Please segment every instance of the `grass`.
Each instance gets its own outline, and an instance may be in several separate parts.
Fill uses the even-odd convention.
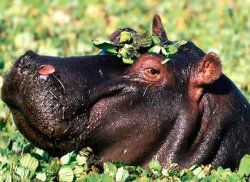
[[[223,65],[223,72],[231,78],[241,90],[249,101],[250,99],[250,56],[250,21],[249,17],[250,1],[246,0],[228,0],[194,1],[190,0],[174,1],[147,0],[143,1],[139,0],[130,1],[122,0],[118,1],[106,0],[83,1],[57,0],[52,1],[46,0],[2,0],[0,4],[0,83],[2,83],[4,75],[8,72],[14,60],[26,51],[31,49],[41,54],[56,56],[71,56],[91,54],[95,54],[99,51],[92,45],[92,40],[101,37],[105,39],[116,29],[122,27],[131,27],[137,30],[150,27],[151,20],[154,14],[158,13],[162,16],[169,38],[173,40],[191,40],[206,52],[213,51],[220,55]],[[208,181],[213,179],[222,180],[245,180],[247,174],[242,171],[236,173],[226,169],[219,168],[215,171],[207,166],[198,166],[180,171],[172,163],[167,170],[154,163],[150,171],[146,171],[141,168],[109,163],[104,166],[104,172],[94,166],[90,166],[80,160],[85,160],[87,156],[73,153],[68,154],[68,162],[63,159],[54,159],[48,156],[45,152],[35,148],[23,138],[15,128],[8,108],[0,100],[0,172],[3,180],[17,179],[30,180],[57,180],[64,181],[65,172],[67,181],[74,180],[92,181],[99,180],[131,180],[135,178],[144,181],[151,179],[164,180],[162,179],[183,180]],[[28,161],[32,161],[33,166]]]

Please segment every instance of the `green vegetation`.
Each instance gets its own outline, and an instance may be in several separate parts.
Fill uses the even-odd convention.
[[[23,137],[15,128],[11,117],[8,122],[0,122],[1,131],[0,134],[0,181],[59,181],[65,182],[78,181],[91,182],[102,181],[106,182],[117,181],[140,181],[144,182],[152,180],[165,181],[201,181],[205,182],[212,181],[246,181],[250,174],[250,155],[246,155],[241,161],[238,172],[233,172],[229,169],[224,169],[220,167],[216,170],[212,169],[211,165],[203,166],[193,166],[179,171],[178,164],[170,163],[164,168],[160,165],[158,161],[153,161],[149,163],[149,170],[146,170],[138,166],[128,166],[123,163],[104,163],[101,167],[97,163],[93,163],[93,159],[89,160],[92,152],[90,148],[85,148],[78,153],[71,152],[59,158],[52,158],[47,153],[40,149],[36,148],[23,138]]]
[[[175,1],[146,0],[143,2],[139,0],[130,1],[122,0],[118,1],[106,0],[83,1],[57,0],[52,1],[46,0],[1,0],[0,7],[0,84],[8,71],[14,60],[26,51],[31,49],[41,54],[56,56],[72,56],[98,53],[99,50],[94,47],[92,41],[101,38],[106,39],[112,32],[121,27],[130,27],[137,30],[149,28],[153,15],[159,12],[164,23],[170,40],[191,40],[206,52],[213,51],[220,55],[223,65],[223,70],[237,85],[250,101],[250,56],[250,21],[249,17],[250,1],[246,0],[231,0],[193,1],[189,0]],[[156,162],[151,162],[149,172],[139,167],[127,166],[121,163],[114,164],[105,162],[103,173],[98,166],[86,164],[89,150],[85,149],[79,153],[71,153],[59,159],[50,157],[43,151],[34,147],[21,136],[14,126],[11,115],[7,107],[0,101],[0,181],[22,180],[53,181],[53,180],[66,181],[79,180],[84,181],[128,181],[136,178],[146,182],[150,179],[185,181],[237,181],[244,180],[249,173],[249,155],[243,159],[238,172],[232,172],[228,169],[219,168],[215,171],[208,166],[195,166],[179,171],[176,164],[170,164],[164,169]]]
[[[133,64],[136,59],[140,57],[142,53],[148,52],[152,52],[164,55],[167,58],[161,63],[164,64],[168,61],[171,56],[178,52],[178,48],[183,45],[187,43],[186,41],[174,41],[174,42],[170,44],[170,43],[166,41],[162,41],[158,36],[153,35],[148,31],[144,30],[143,32],[137,33],[133,32],[123,31],[120,34],[119,42],[112,42],[108,40],[102,41],[93,41],[93,44],[98,48],[109,53],[116,55],[122,58],[123,63],[128,64]]]

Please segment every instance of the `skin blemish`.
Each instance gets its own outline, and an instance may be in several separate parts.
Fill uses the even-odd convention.
[[[55,72],[55,68],[51,65],[42,65],[37,69],[37,73],[41,75],[47,75],[51,74]]]

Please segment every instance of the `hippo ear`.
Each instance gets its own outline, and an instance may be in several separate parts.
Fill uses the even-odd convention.
[[[160,16],[157,14],[156,14],[153,19],[152,28],[152,34],[158,36],[163,39],[166,40],[168,40],[167,36],[162,23]]]
[[[220,76],[222,72],[221,63],[220,59],[216,53],[211,52],[207,54],[206,54],[200,62],[196,65],[195,74],[195,82],[197,86],[201,86],[210,84],[217,80]]]
[[[202,93],[204,92],[204,88],[208,85],[211,84],[217,80],[218,80],[222,73],[221,62],[219,56],[212,52],[211,53],[207,53],[199,62],[200,63],[196,64],[191,74],[189,94],[192,100],[197,101],[201,98]]]

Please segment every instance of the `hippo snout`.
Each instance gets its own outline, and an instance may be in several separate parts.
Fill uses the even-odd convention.
[[[52,154],[56,155],[70,151],[82,146],[87,135],[87,124],[89,120],[89,111],[91,106],[90,95],[90,91],[95,83],[99,83],[111,77],[106,73],[107,67],[102,68],[96,60],[101,58],[97,57],[74,57],[67,59],[52,57],[41,56],[31,51],[28,51],[16,61],[10,72],[6,77],[2,89],[2,99],[10,108],[14,116],[17,127],[24,135],[38,146],[48,151]],[[100,61],[113,58],[109,56],[102,56]]]

